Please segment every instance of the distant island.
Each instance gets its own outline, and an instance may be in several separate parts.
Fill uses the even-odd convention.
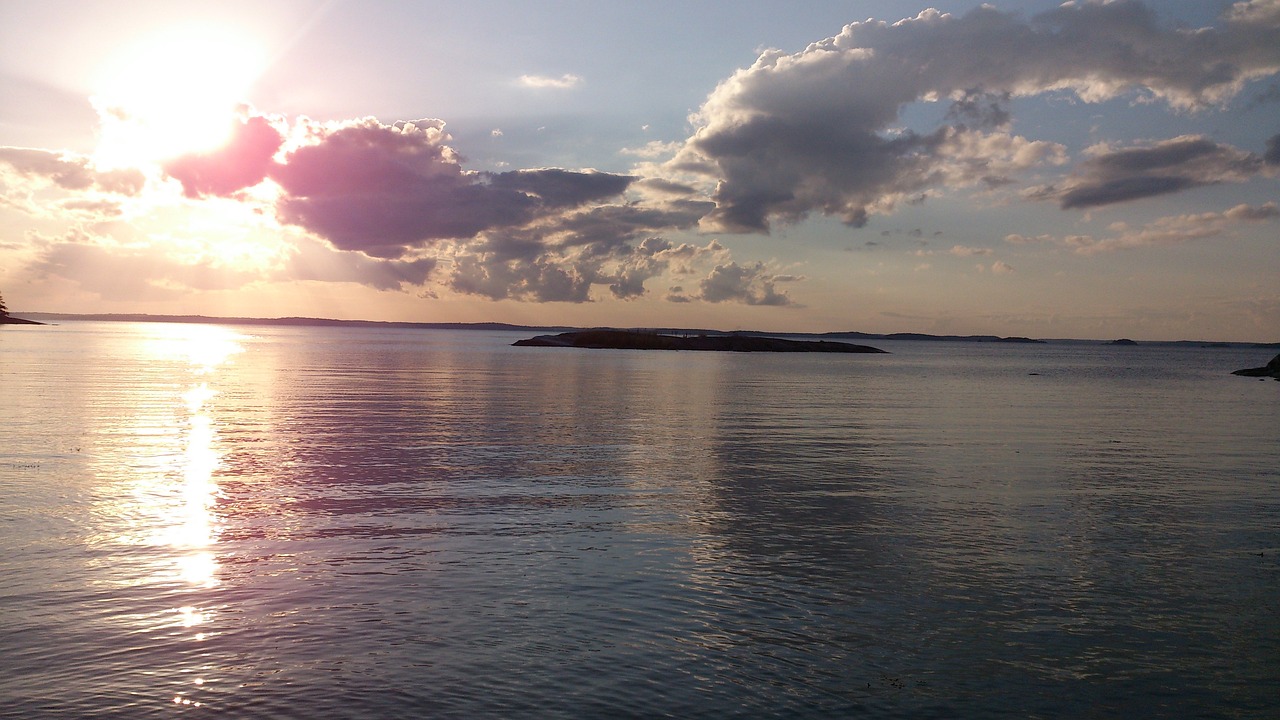
[[[601,349],[684,350],[696,351],[857,353],[883,353],[887,351],[873,347],[833,341],[806,341],[738,334],[716,335],[673,335],[633,330],[594,329],[539,336],[514,342],[513,346],[552,347],[565,347]]]

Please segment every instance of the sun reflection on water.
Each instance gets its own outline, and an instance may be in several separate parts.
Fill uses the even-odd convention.
[[[219,455],[215,448],[216,433],[213,420],[205,409],[205,403],[215,395],[204,382],[183,394],[188,410],[193,413],[189,419],[182,492],[182,501],[178,514],[181,522],[170,528],[168,544],[185,552],[178,559],[181,577],[194,585],[212,586],[216,584],[217,563],[214,554],[206,549],[215,542],[216,519],[213,509],[219,492],[213,476],[220,462]]]
[[[122,550],[109,556],[110,567],[100,566],[116,584],[133,587],[151,585],[162,597],[175,596],[160,625],[146,629],[176,632],[175,639],[200,643],[212,637],[217,605],[209,591],[219,586],[219,555],[217,548],[222,521],[216,506],[221,493],[216,480],[223,454],[217,431],[223,419],[217,407],[219,371],[241,348],[243,337],[228,329],[211,325],[157,325],[147,328],[144,339],[121,348],[122,360],[140,369],[135,381],[119,386],[119,401],[103,408],[102,447],[113,451],[101,455],[97,471],[104,484],[100,487],[101,541]],[[171,667],[183,676],[186,687],[175,695],[172,683],[160,690],[180,706],[208,707],[207,698],[194,699],[209,689],[205,667]]]

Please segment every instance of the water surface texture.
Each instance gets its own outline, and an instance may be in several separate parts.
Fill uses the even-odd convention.
[[[793,355],[510,348],[519,335],[491,332],[107,323],[0,329],[0,716],[108,718],[212,717],[865,718],[1268,717],[1280,692],[1280,384],[1230,376],[1230,370],[1264,364],[1274,350],[889,342],[890,355]]]

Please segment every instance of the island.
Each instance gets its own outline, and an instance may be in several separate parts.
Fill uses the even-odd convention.
[[[758,352],[878,353],[887,352],[875,347],[832,341],[804,341],[779,338],[729,334],[670,335],[635,330],[593,329],[550,335],[542,335],[513,342],[514,346],[551,347],[567,347],[601,349],[684,350],[703,351]]]
[[[1231,374],[1249,377],[1269,377],[1280,380],[1280,355],[1277,355],[1263,367],[1237,370]]]

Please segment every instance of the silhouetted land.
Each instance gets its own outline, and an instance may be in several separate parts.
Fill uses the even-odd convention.
[[[882,349],[849,343],[829,341],[805,341],[737,334],[723,335],[671,335],[640,331],[603,329],[561,333],[557,335],[544,335],[517,341],[512,345],[543,347],[568,347],[602,349],[686,350],[694,351],[858,353],[884,353]]]
[[[1276,355],[1265,367],[1237,370],[1231,374],[1249,377],[1269,377],[1280,380],[1280,355]]]
[[[19,325],[43,325],[44,323],[6,315],[0,315],[0,325],[8,324]]]
[[[104,321],[190,323],[281,326],[351,327],[539,332],[579,331],[589,329],[564,325],[521,325],[493,322],[466,323],[450,322],[414,322],[349,320],[303,317],[265,318],[135,314],[78,314],[27,312],[22,314],[50,323],[65,321]],[[885,334],[844,331],[817,333],[740,330],[732,333],[739,336],[778,337],[845,341],[910,340],[915,341],[1017,343],[1068,343],[1101,344],[1107,341],[1080,339],[1038,339],[989,335],[937,335],[921,333],[891,333]],[[1194,340],[1142,341],[1141,345],[1178,346],[1280,348],[1280,343],[1232,342],[1210,342]],[[651,333],[675,335],[726,335],[725,331],[713,329],[652,327],[643,330]]]

